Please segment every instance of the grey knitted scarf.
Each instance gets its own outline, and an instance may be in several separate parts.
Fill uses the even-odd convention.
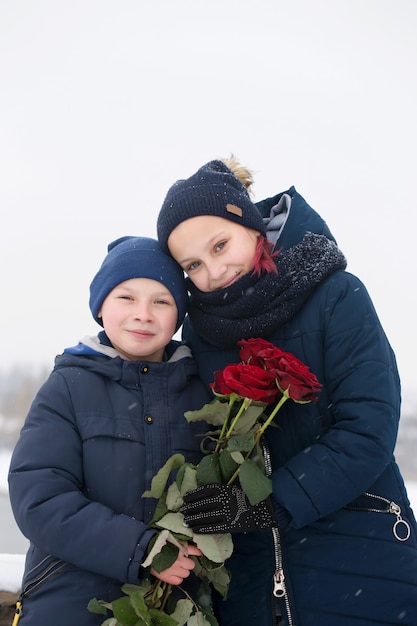
[[[279,253],[275,260],[278,273],[265,273],[259,278],[251,272],[241,278],[228,288],[211,292],[199,291],[188,278],[187,285],[191,295],[189,313],[190,321],[196,333],[211,345],[221,348],[233,347],[241,338],[266,337],[290,320],[300,309],[314,289],[332,273],[346,267],[346,259],[335,243],[322,235],[307,233],[301,242],[286,251]]]

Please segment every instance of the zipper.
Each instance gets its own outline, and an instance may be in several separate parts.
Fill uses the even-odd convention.
[[[393,525],[392,531],[395,538],[399,541],[403,542],[408,540],[411,534],[411,529],[409,523],[401,517],[402,510],[400,506],[396,503],[384,497],[368,492],[363,492],[364,495],[387,505],[383,508],[367,507],[357,507],[348,505],[343,508],[350,510],[360,510],[370,512],[389,514],[392,514],[396,516],[396,520]]]
[[[289,626],[294,626],[290,602],[286,586],[283,564],[281,538],[279,528],[272,528],[272,534],[274,547],[275,565],[275,571],[273,575],[273,597],[284,600],[285,609]],[[264,440],[262,443],[262,452],[264,460],[265,470],[267,476],[270,476],[272,472],[272,465],[269,450]]]
[[[16,603],[15,615],[11,626],[17,626],[18,623],[23,612],[23,600],[28,597],[47,581],[61,571],[68,564],[61,560],[53,560],[42,572],[31,579],[27,581]],[[37,565],[28,572],[28,575],[50,558],[52,555],[48,555]]]
[[[18,623],[20,619],[22,611],[22,603],[18,600],[16,603],[16,607],[14,616],[12,624],[12,626],[17,626]]]
[[[273,578],[273,594],[275,598],[283,598],[289,626],[293,626],[294,622],[293,621],[291,608],[289,598],[286,587],[284,571],[283,567],[282,554],[280,535],[278,528],[273,528],[272,531],[274,541],[275,555],[276,569]]]

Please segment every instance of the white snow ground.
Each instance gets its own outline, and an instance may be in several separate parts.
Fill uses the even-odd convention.
[[[0,591],[7,591],[15,593],[19,591],[24,567],[25,555],[19,554],[14,554],[2,553],[0,556]]]
[[[0,590],[4,591],[17,592],[20,588],[21,580],[24,566],[25,554],[13,553],[0,553]],[[8,493],[7,480],[7,475],[10,459],[10,451],[0,450],[0,497],[6,498]],[[417,515],[417,482],[407,482],[407,488],[410,501],[414,511]],[[8,523],[13,524],[13,519]],[[17,530],[13,528],[14,534]]]

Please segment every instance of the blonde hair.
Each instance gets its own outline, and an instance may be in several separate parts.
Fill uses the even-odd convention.
[[[247,189],[248,193],[253,194],[253,192],[251,188],[254,182],[253,172],[249,168],[242,166],[234,154],[231,154],[230,157],[220,159],[232,172],[244,186]]]
[[[278,252],[273,252],[274,245],[267,241],[266,237],[259,235],[254,262],[253,272],[259,277],[263,271],[277,274],[278,272],[274,259],[278,254]],[[250,169],[240,164],[235,155],[231,154],[229,158],[220,159],[232,172],[237,179],[244,185],[249,194],[253,194],[251,187],[254,182],[253,173]]]

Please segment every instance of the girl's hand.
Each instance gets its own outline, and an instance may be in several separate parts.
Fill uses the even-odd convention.
[[[194,561],[188,556],[181,552],[179,554],[172,566],[158,573],[152,567],[150,571],[152,575],[166,583],[173,585],[180,585],[184,579],[188,577],[195,566]],[[201,550],[195,546],[189,544],[188,549],[188,555],[202,556]]]
[[[224,485],[210,484],[201,486],[194,490],[184,494],[184,503],[180,510],[184,516],[184,524],[195,532],[203,534],[230,533],[243,533],[259,531],[278,526],[274,511],[271,496],[255,505],[250,505],[247,497],[243,490],[236,485]]]

